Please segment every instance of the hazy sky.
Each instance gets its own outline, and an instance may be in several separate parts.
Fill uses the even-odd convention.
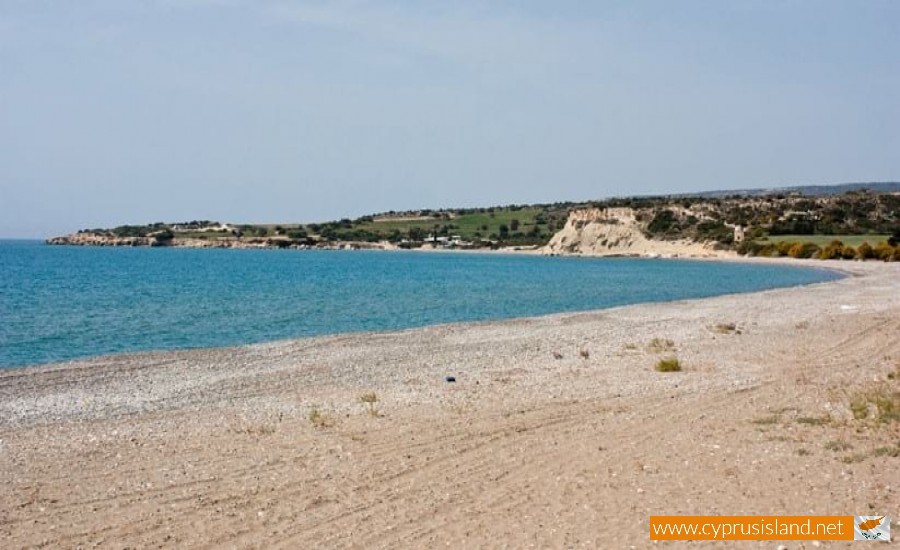
[[[436,2],[209,0],[0,0],[0,236],[48,236],[96,226],[195,219],[247,222],[314,221],[390,210],[592,199],[606,196],[797,184],[900,180],[900,1],[568,1]]]

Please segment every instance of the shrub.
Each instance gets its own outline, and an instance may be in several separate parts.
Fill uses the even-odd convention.
[[[867,242],[863,242],[857,249],[857,259],[865,260],[874,258],[874,251],[872,247]]]
[[[759,251],[763,246],[753,241],[745,240],[737,246],[736,250],[740,255],[757,256]]]
[[[857,251],[853,247],[848,245],[844,245],[841,250],[841,257],[844,259],[853,259],[857,256]]]
[[[788,256],[790,251],[794,245],[798,244],[797,243],[785,241],[781,241],[775,245],[775,249],[779,256]]]
[[[842,257],[842,252],[844,245],[840,240],[834,240],[823,248],[820,252],[818,258],[825,260],[834,259],[838,259]]]
[[[766,244],[759,250],[757,255],[765,257],[771,257],[777,255],[777,247],[772,244]]]
[[[706,221],[698,224],[696,229],[698,240],[714,241],[725,244],[731,244],[734,240],[734,231],[726,226],[722,221]]]
[[[873,253],[875,258],[879,259],[883,261],[891,261],[895,251],[894,247],[886,242],[881,242],[874,248]]]
[[[812,243],[793,243],[788,251],[788,255],[793,258],[800,258],[804,259],[811,258],[817,254],[821,250],[818,246]]]
[[[649,233],[656,234],[665,233],[677,228],[677,218],[674,212],[667,209],[657,212],[653,219],[648,225],[647,229]]]
[[[654,368],[659,372],[674,372],[681,371],[682,367],[678,358],[673,356],[671,357],[659,360]]]

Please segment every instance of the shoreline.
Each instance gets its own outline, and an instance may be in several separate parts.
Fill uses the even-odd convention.
[[[884,473],[896,469],[893,443],[900,438],[900,423],[853,419],[851,400],[881,388],[900,390],[900,356],[900,264],[855,262],[844,267],[855,275],[824,283],[713,297],[499,321],[439,325],[396,332],[351,334],[237,347],[114,356],[0,373],[0,536],[9,546],[53,545],[360,547],[491,546],[595,547],[620,536],[636,547],[648,547],[646,516],[665,514],[783,514],[847,515],[861,510],[896,516],[899,489],[884,482]],[[657,360],[674,355],[682,362],[683,372],[663,373],[653,370]],[[371,392],[375,403],[360,402]]]
[[[129,363],[137,362],[166,363],[171,359],[182,360],[209,354],[245,353],[251,354],[258,350],[278,348],[313,347],[347,339],[369,339],[414,337],[433,331],[462,331],[488,329],[497,326],[513,326],[521,324],[563,322],[569,317],[600,316],[638,309],[674,306],[680,304],[701,306],[704,302],[737,297],[749,297],[819,288],[838,284],[843,280],[870,277],[883,269],[887,271],[892,268],[900,276],[900,265],[884,263],[884,268],[879,267],[880,262],[868,262],[833,260],[816,261],[827,265],[814,266],[802,265],[807,261],[791,258],[755,258],[737,256],[725,258],[624,258],[629,259],[651,259],[673,261],[694,261],[772,264],[821,269],[841,274],[840,279],[751,291],[739,291],[709,297],[676,299],[667,301],[642,302],[597,309],[558,312],[539,315],[472,321],[459,321],[395,329],[334,333],[242,344],[208,347],[141,350],[81,357],[68,360],[24,365],[0,369],[0,383],[17,377],[40,376],[45,373],[64,373],[70,370],[90,369],[98,365],[112,365],[120,362]],[[556,257],[600,259],[616,257],[573,254]],[[471,251],[439,251],[433,252],[466,253]],[[0,427],[4,420],[0,416]]]
[[[738,291],[710,297],[679,299],[655,302],[641,302],[604,308],[557,312],[540,315],[527,315],[518,317],[491,319],[476,321],[455,321],[397,329],[331,333],[287,338],[251,343],[206,347],[168,348],[126,351],[84,356],[66,360],[0,367],[0,381],[6,372],[43,369],[60,370],[95,361],[110,361],[118,358],[125,359],[139,358],[143,356],[171,353],[240,349],[241,348],[345,336],[386,335],[436,327],[460,325],[475,325],[534,319],[559,315],[586,313],[596,313],[640,305],[665,304],[674,302],[702,300],[724,296],[748,294],[773,290],[796,288],[827,283],[832,281],[824,281],[791,286],[751,291]],[[780,265],[829,271],[845,277],[861,276],[867,270],[843,264],[862,263],[855,260],[818,260],[814,262],[828,265],[806,265],[808,260],[785,257],[776,258],[739,256],[693,257],[619,256],[584,254],[547,254],[540,251],[488,250],[474,250],[414,249],[410,250],[390,249],[368,250],[378,252],[408,252],[489,255],[494,254],[507,255],[538,256],[550,258],[617,259],[678,261],[697,261]]]

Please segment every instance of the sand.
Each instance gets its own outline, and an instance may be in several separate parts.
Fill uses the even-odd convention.
[[[446,325],[393,333],[334,336],[224,349],[134,354],[0,372],[0,547],[416,548],[649,547],[649,514],[882,514],[900,517],[900,457],[900,423],[853,419],[849,406],[853,397],[879,389],[900,389],[900,264],[817,262],[850,272],[846,279],[805,287],[501,322]],[[683,372],[656,373],[655,361],[674,354],[684,364]],[[674,349],[662,352],[647,345],[655,338],[672,340]],[[369,391],[378,397],[374,407],[359,401]],[[749,547],[775,548],[777,542],[745,543]],[[788,548],[814,547],[813,543],[785,543]]]

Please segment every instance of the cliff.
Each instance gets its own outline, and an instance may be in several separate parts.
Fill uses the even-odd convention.
[[[590,208],[571,211],[564,227],[554,235],[541,252],[548,254],[571,254],[597,256],[689,257],[714,257],[735,255],[733,252],[719,249],[714,242],[699,242],[689,239],[665,240],[648,238],[646,234],[647,224],[641,221],[637,211],[632,208],[623,207],[619,208]]]

